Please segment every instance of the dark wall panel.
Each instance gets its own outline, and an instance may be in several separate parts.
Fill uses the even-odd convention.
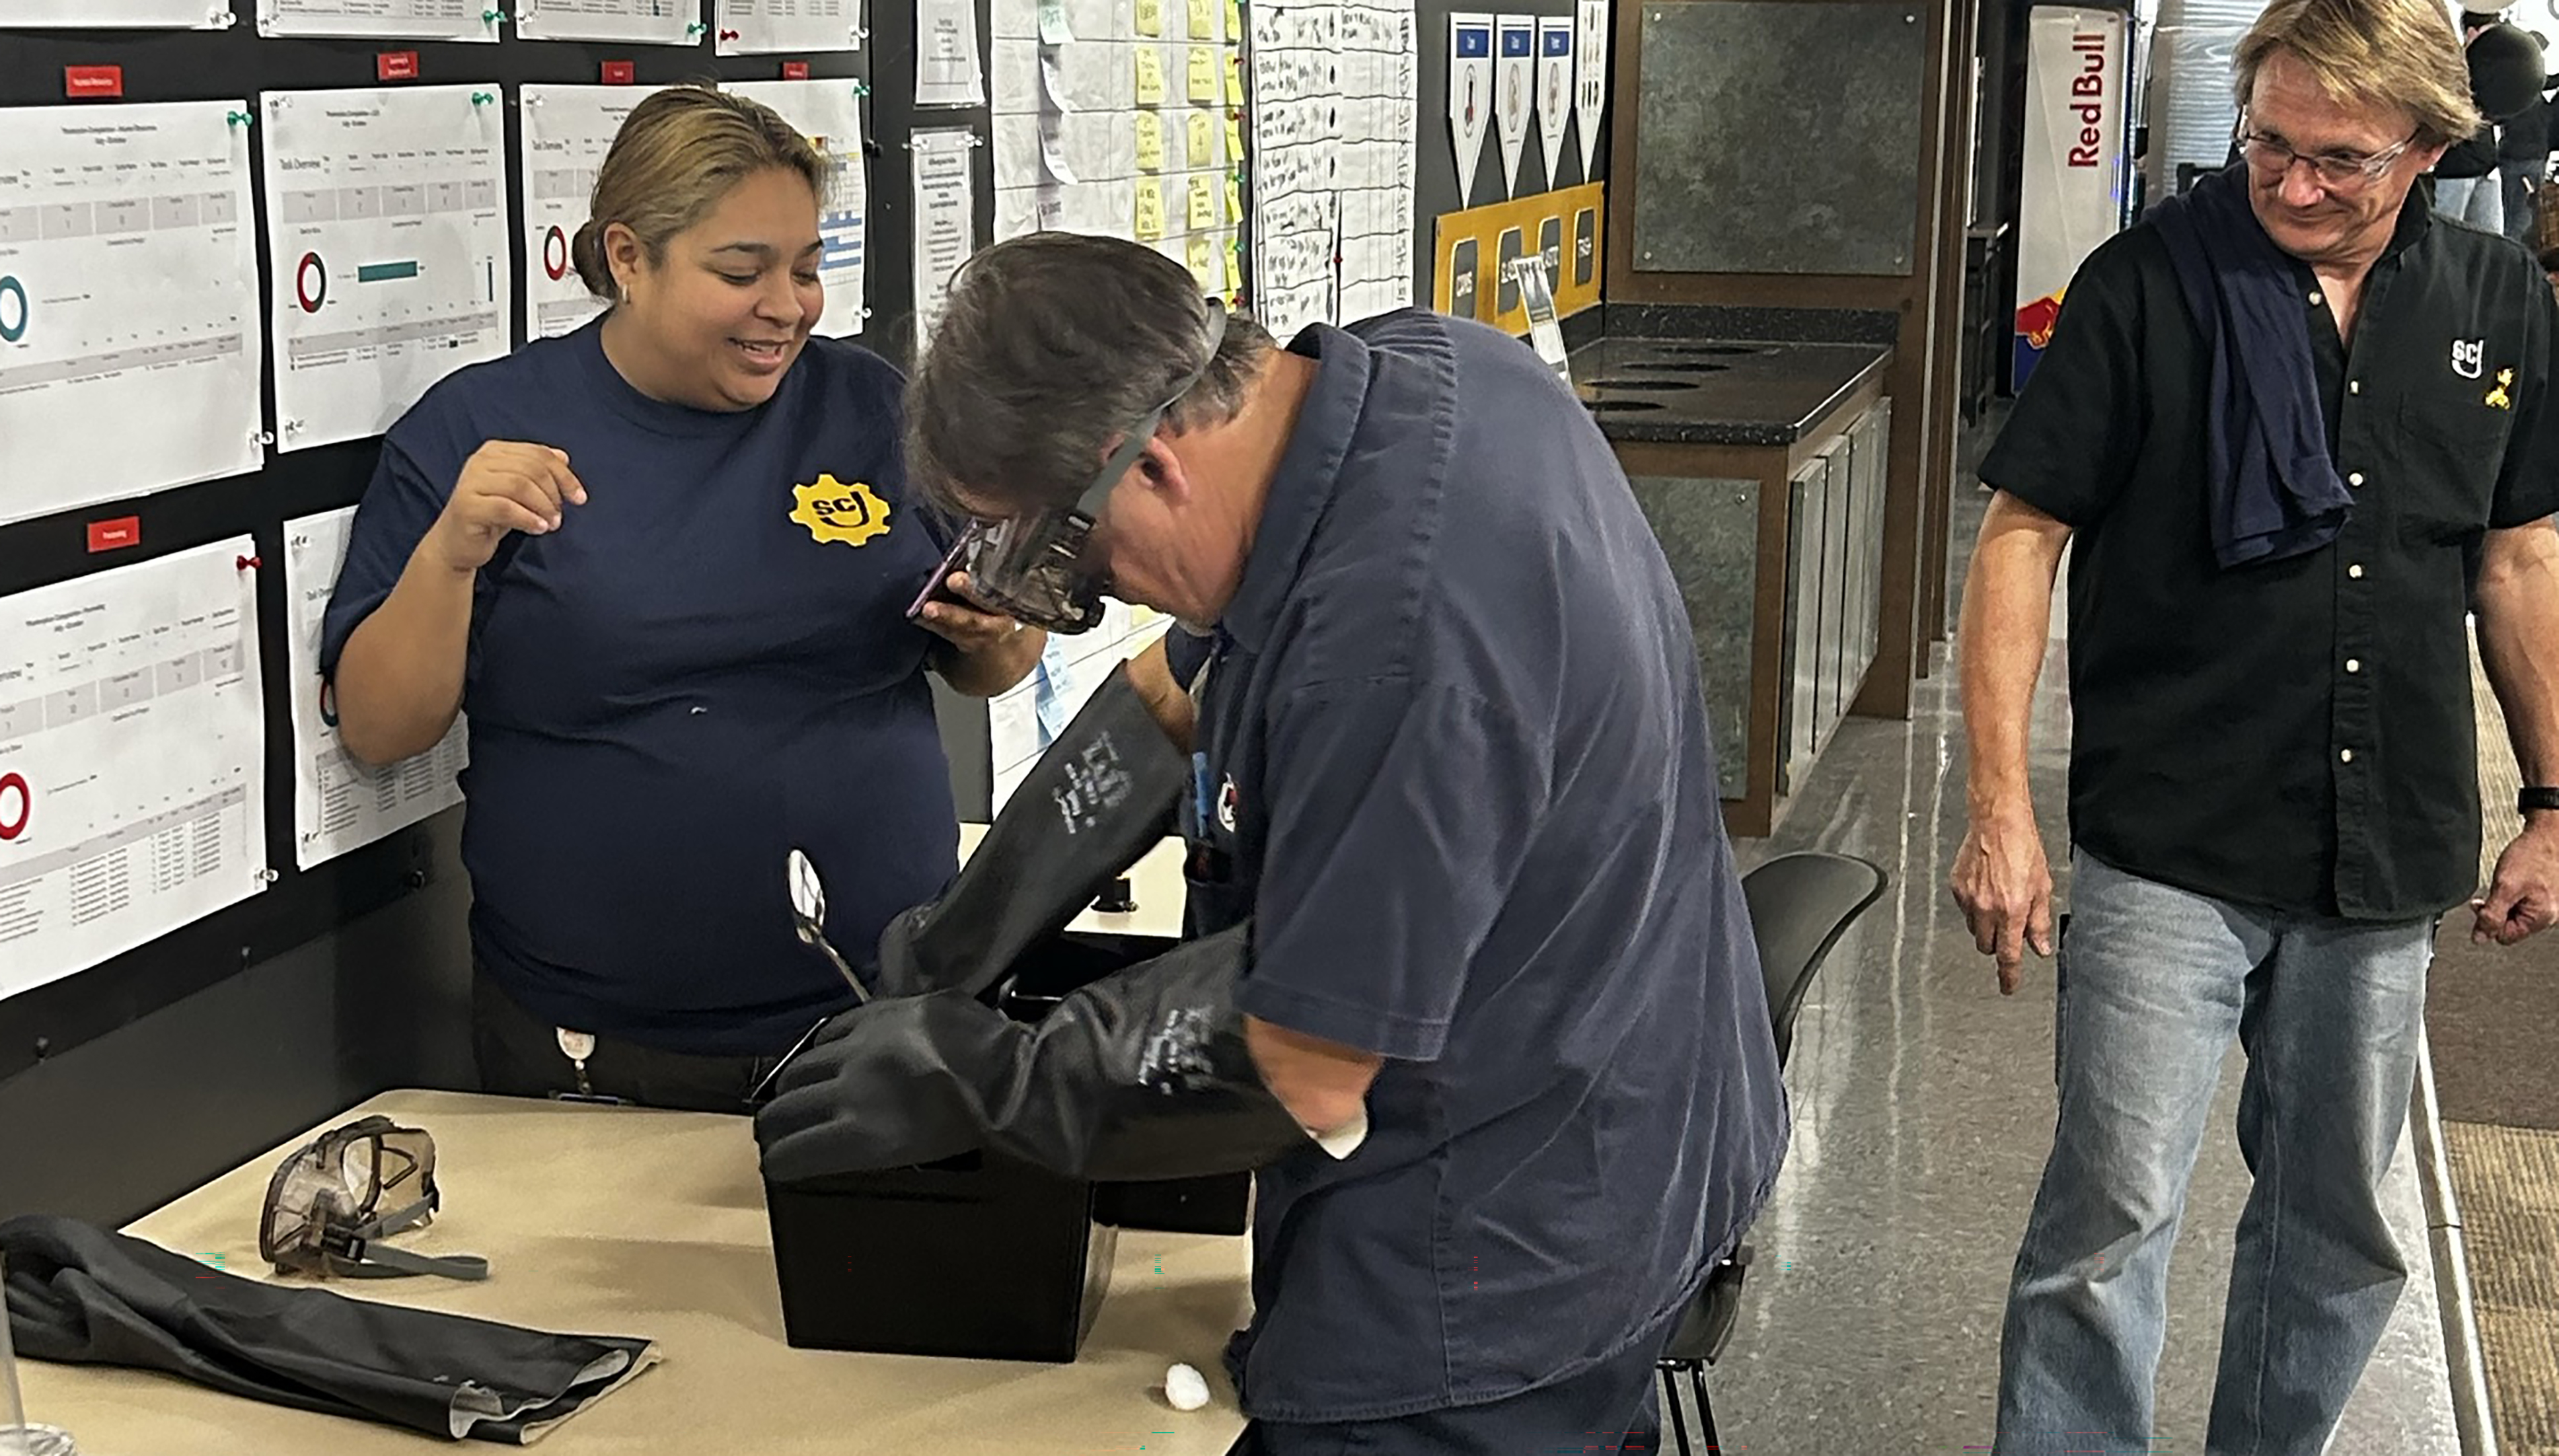
[[[0,1002],[0,1214],[40,1207],[112,1220],[130,1215],[350,1102],[390,1085],[460,1085],[468,1078],[466,887],[454,854],[458,811],[302,874],[292,868],[292,788],[282,572],[271,564],[258,585],[266,719],[267,854],[279,877],[267,892],[88,970]],[[239,23],[226,32],[0,30],[0,106],[64,105],[67,66],[120,66],[124,98],[77,102],[107,117],[120,103],[251,98],[260,90],[375,86],[381,52],[416,52],[419,85],[499,82],[506,91],[510,199],[523,200],[516,88],[527,82],[596,83],[604,61],[630,61],[640,84],[781,77],[785,62],[805,62],[813,79],[887,77],[881,89],[905,93],[913,78],[913,7],[875,4],[865,51],[718,59],[708,39],[688,48],[503,40],[499,45],[258,38],[252,0],[234,0]],[[270,457],[260,472],[0,527],[0,594],[13,593],[248,532],[266,562],[281,563],[284,519],[356,503],[371,477],[378,442],[369,440]],[[918,120],[904,100],[882,95],[864,116],[871,206],[866,300],[830,300],[833,308],[871,307],[863,342],[898,356],[911,306],[906,127]],[[86,551],[87,521],[137,515],[140,545],[104,556]],[[986,126],[981,109],[925,113],[923,124]],[[991,223],[991,179],[980,153],[979,235]],[[102,440],[98,466],[115,470],[114,442]],[[263,127],[251,130],[252,168],[259,166]],[[262,406],[266,428],[275,428],[271,385]],[[263,237],[266,200],[258,189],[257,221]]]

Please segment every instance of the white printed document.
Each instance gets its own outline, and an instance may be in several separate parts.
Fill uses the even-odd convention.
[[[244,536],[0,599],[0,998],[71,975],[264,889],[263,743],[251,537]]]
[[[716,55],[727,56],[797,52],[859,51],[864,36],[860,0],[716,0],[713,23]]]
[[[520,125],[522,170],[526,191],[521,223],[528,266],[523,284],[527,338],[548,338],[572,332],[607,307],[591,293],[572,265],[572,239],[588,218],[597,172],[629,112],[660,86],[527,84],[523,87]]]
[[[771,107],[812,142],[829,165],[829,184],[821,216],[822,250],[819,269],[826,309],[815,333],[840,338],[860,335],[866,318],[865,267],[867,217],[866,173],[859,108],[860,83],[848,78],[726,82],[722,88]]]
[[[466,364],[502,357],[511,346],[507,299],[511,290],[502,98],[495,85],[269,92],[262,97],[271,276],[278,450],[291,451],[382,433],[435,382]]]
[[[676,45],[691,45],[703,34],[701,0],[516,0],[515,15],[518,37],[527,40],[568,41]]]
[[[257,0],[257,32],[264,37],[328,37],[393,40],[429,40],[493,43],[499,41],[504,12],[489,0]]]
[[[224,30],[234,22],[229,0],[0,0],[0,28],[160,29]]]
[[[261,465],[259,389],[263,345],[255,295],[246,101],[0,108],[0,523],[255,470]]]
[[[351,758],[340,743],[334,691],[320,676],[320,648],[326,610],[344,559],[355,507],[285,521],[285,591],[295,792],[295,851],[297,867],[304,870],[369,843],[462,801],[456,778],[467,761],[467,727],[461,717],[434,748],[397,764],[376,768]]]

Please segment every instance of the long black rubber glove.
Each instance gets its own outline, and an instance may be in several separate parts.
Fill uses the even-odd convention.
[[[755,1116],[766,1177],[780,1183],[916,1164],[985,1147],[1069,1176],[1115,1182],[1174,1178],[1256,1169],[1313,1141],[1265,1086],[1247,1051],[1234,995],[1248,956],[1249,923],[1115,973],[1068,996],[1038,1023],[1019,1023],[956,990],[875,1002],[844,1013],[782,1074],[780,1093]]]
[[[946,892],[936,901],[904,911],[889,923],[878,944],[879,995],[892,999],[948,989],[979,996],[1003,976],[1025,949],[1064,928],[1118,876],[1170,831],[1189,766],[1150,714],[1122,664],[1040,757]]]

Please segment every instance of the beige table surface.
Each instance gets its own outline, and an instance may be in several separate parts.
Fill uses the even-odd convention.
[[[491,1279],[475,1285],[431,1277],[330,1284],[339,1292],[564,1332],[655,1339],[661,1363],[535,1443],[554,1456],[923,1456],[1143,1452],[1156,1456],[1221,1456],[1242,1424],[1216,1356],[1248,1311],[1246,1240],[1123,1231],[1111,1290],[1077,1363],[1061,1366],[797,1351],[786,1345],[750,1122],[742,1117],[573,1105],[431,1092],[391,1092],[327,1122],[380,1111],[435,1135],[445,1212],[432,1229],[398,1237],[400,1245],[430,1252],[478,1251],[492,1259]],[[30,1418],[70,1428],[85,1456],[413,1456],[430,1448],[494,1449],[230,1397],[158,1374],[19,1362]],[[306,1135],[223,1176],[130,1225],[126,1233],[259,1276],[254,1228],[271,1169]],[[1200,1368],[1214,1392],[1208,1408],[1183,1414],[1165,1404],[1159,1383],[1174,1360]]]

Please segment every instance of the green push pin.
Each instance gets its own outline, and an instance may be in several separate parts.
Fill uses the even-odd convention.
[[[475,90],[471,96],[471,101],[476,106],[492,103],[499,99],[497,95],[489,92]]]
[[[252,125],[254,119],[251,113],[243,111],[234,110],[226,113],[226,123],[233,126],[245,126]]]

